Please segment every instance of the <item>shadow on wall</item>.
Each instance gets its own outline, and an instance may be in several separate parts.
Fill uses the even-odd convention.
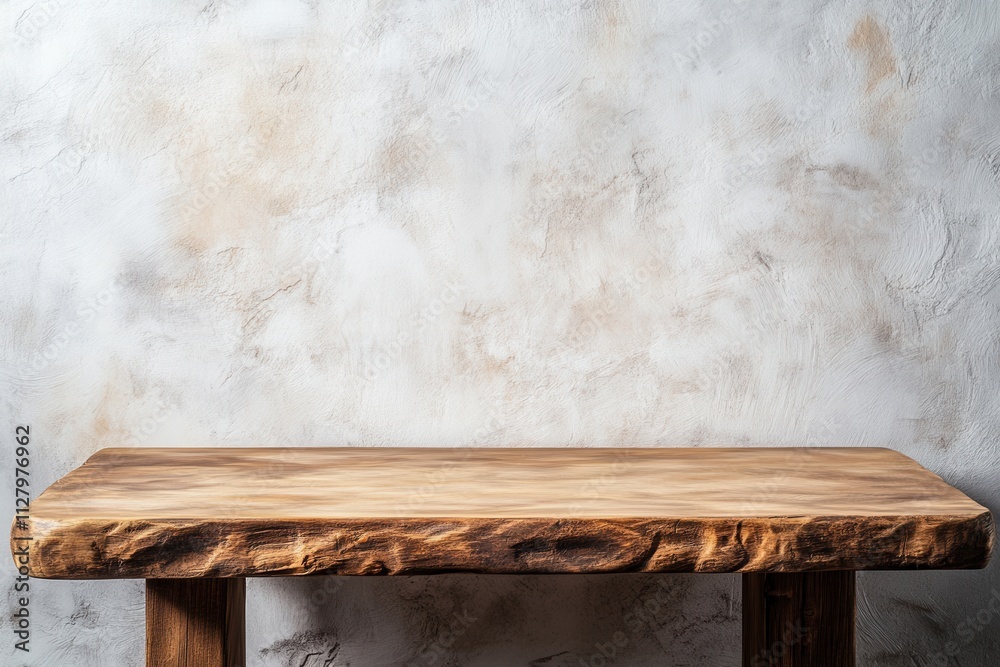
[[[628,574],[567,576],[452,575],[399,577],[316,577],[249,580],[248,664],[280,667],[389,667],[553,667],[738,666],[740,662],[741,618],[740,575],[673,574],[669,575]],[[858,664],[879,666],[900,665],[947,666],[992,649],[981,644],[1000,641],[1000,593],[993,564],[984,571],[934,572],[864,572],[858,578]],[[289,609],[282,627],[263,627],[267,607]],[[958,588],[968,608],[947,606]],[[919,629],[920,645],[912,642],[914,628]]]
[[[632,574],[563,576],[452,575],[397,577],[332,577],[250,581],[248,613],[248,664],[305,667],[408,665],[413,667],[490,666],[566,667],[570,666],[694,664],[738,665],[740,652],[739,576],[735,575],[658,575]],[[255,608],[272,607],[271,603],[290,610],[284,628],[256,628]]]

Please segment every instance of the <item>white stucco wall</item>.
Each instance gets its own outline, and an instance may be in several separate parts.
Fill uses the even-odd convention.
[[[0,5],[3,255],[1,430],[31,424],[36,493],[105,445],[880,445],[904,451],[995,511],[1000,503],[1000,384],[998,222],[1000,211],[1000,13],[989,0],[932,3],[787,1],[309,2],[267,0],[126,2],[14,1]],[[599,646],[621,630],[629,640],[610,665],[737,665],[740,599],[738,576],[446,578],[251,581],[248,610],[248,665],[597,665]],[[859,592],[860,665],[989,665],[1000,660],[1000,616],[988,607],[1000,590],[997,565],[980,572],[863,574]],[[141,666],[143,582],[35,582],[32,587],[33,653],[16,654],[10,632],[0,644],[0,664]],[[469,622],[443,658],[434,652],[457,613]],[[4,522],[13,512],[13,460],[3,455]],[[639,604],[658,608],[635,622]]]

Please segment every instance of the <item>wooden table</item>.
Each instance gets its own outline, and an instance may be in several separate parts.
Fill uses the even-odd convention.
[[[743,572],[743,665],[854,666],[855,570],[981,568],[989,559],[995,530],[990,512],[909,458],[888,449],[758,449],[538,449],[309,448],[197,449],[103,449],[34,500],[27,529],[12,528],[12,549],[32,537],[31,576],[58,579],[146,578],[146,665],[209,667],[243,665],[245,576],[356,575],[406,575],[454,572],[521,574],[525,573]]]

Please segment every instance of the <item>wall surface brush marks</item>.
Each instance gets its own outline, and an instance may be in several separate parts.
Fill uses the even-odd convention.
[[[1,302],[0,429],[31,425],[33,494],[105,446],[379,445],[888,446],[913,457],[997,513],[1000,498],[1000,13],[990,0],[920,3],[806,0],[551,0],[506,2],[202,0],[158,2],[15,0],[0,5],[0,187],[5,295]],[[738,576],[446,577],[253,580],[247,585],[249,666],[426,666],[735,665],[739,663],[740,583]],[[1000,569],[971,572],[867,573],[858,577],[859,664],[883,667],[994,665],[1000,652]],[[2,665],[142,665],[143,583],[32,581],[32,654],[17,652],[10,632],[0,646]],[[3,456],[5,498],[14,498],[13,458]],[[430,480],[411,494],[415,506],[434,488]],[[580,496],[598,498],[604,483],[597,479]]]

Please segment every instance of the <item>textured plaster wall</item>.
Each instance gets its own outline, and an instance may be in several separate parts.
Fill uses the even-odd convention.
[[[13,425],[31,424],[35,493],[102,447],[112,445],[881,445],[908,453],[995,511],[1000,509],[1000,385],[998,223],[1000,207],[1000,34],[994,2],[680,1],[336,2],[168,0],[161,2],[15,1],[0,3],[0,194],[3,214],[2,395],[4,526],[12,513]],[[736,665],[738,660],[740,596],[738,576],[444,578],[257,580],[249,582],[248,664],[305,667],[352,665]],[[988,607],[1000,590],[998,565],[978,573],[866,573],[859,579],[860,664],[994,666],[1000,659],[1000,616]],[[32,583],[33,650],[28,661],[5,631],[0,664],[141,666],[143,583]],[[599,655],[618,631],[626,638],[612,661]]]

